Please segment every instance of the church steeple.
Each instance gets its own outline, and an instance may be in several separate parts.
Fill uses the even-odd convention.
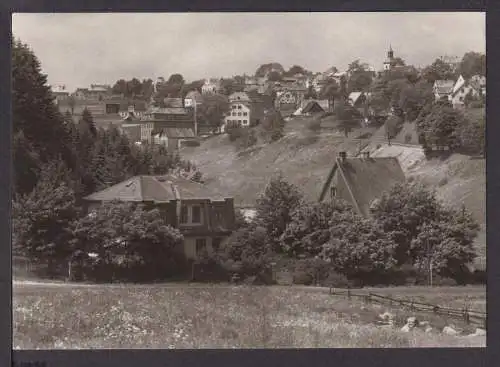
[[[390,45],[387,55],[388,59],[391,60],[394,58],[394,52],[392,48],[392,45]]]

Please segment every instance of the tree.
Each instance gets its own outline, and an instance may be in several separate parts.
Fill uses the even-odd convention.
[[[291,220],[291,213],[302,203],[303,195],[295,185],[288,183],[280,174],[272,178],[262,194],[257,201],[257,212],[256,219],[257,223],[265,229],[269,240],[279,251],[279,243],[281,235],[285,230],[287,225]]]
[[[13,245],[14,251],[35,261],[49,263],[49,270],[52,270],[52,265],[67,258],[71,253],[72,249],[69,243],[71,239],[71,231],[79,214],[79,210],[76,205],[76,198],[69,179],[69,173],[62,161],[52,161],[42,166],[40,178],[33,190],[29,194],[17,195],[13,201]]]
[[[17,152],[14,158],[14,177],[26,177],[24,172],[25,167],[22,162],[16,161],[16,157],[21,158],[34,157],[41,164],[60,157],[69,165],[72,159],[71,155],[70,138],[65,127],[63,116],[59,112],[53,98],[50,88],[47,84],[47,76],[41,73],[41,66],[38,59],[28,46],[18,41],[13,41],[11,54],[12,66],[12,105],[13,129],[14,143],[13,149]],[[20,191],[27,194],[36,184],[36,180],[22,182],[22,187],[15,187],[15,191]],[[32,151],[22,152],[23,149],[29,149]],[[35,164],[34,160],[29,164]],[[33,173],[39,170],[35,169]]]
[[[297,74],[307,75],[307,70],[302,67],[298,65],[294,65],[284,74],[287,76],[293,76]]]
[[[334,225],[330,227],[330,240],[323,246],[321,258],[328,260],[335,271],[345,275],[349,278],[356,278],[364,280],[371,278],[376,274],[382,274],[392,269],[396,265],[396,260],[394,256],[396,244],[393,240],[379,225],[352,212],[350,212]]]
[[[199,107],[197,111],[202,122],[216,130],[218,128],[223,124],[224,117],[229,110],[229,103],[226,97],[221,95],[214,94],[210,95],[205,95],[203,102]]]
[[[169,78],[167,82],[167,84],[177,84],[175,85],[184,84],[185,82],[183,76],[180,74],[172,74]]]
[[[462,112],[452,107],[451,104],[445,102],[443,103],[436,103],[429,114],[424,118],[417,120],[417,131],[422,138],[425,146],[429,147],[434,145],[439,146],[445,146],[451,149],[459,147],[460,144],[457,130],[459,126],[463,124],[464,117]]]
[[[289,222],[280,239],[283,252],[292,257],[299,258],[303,256],[308,257],[313,257],[320,254],[324,245],[330,240],[330,228],[336,225],[344,220],[348,220],[352,214],[352,209],[350,205],[340,200],[336,200],[331,202],[313,203],[306,203],[299,206],[292,211]]]
[[[161,276],[166,271],[165,266],[174,255],[174,248],[182,242],[183,237],[179,230],[165,224],[162,214],[158,209],[148,210],[141,205],[119,202],[103,203],[85,216],[81,217],[75,226],[72,243],[74,248],[86,252],[95,252],[105,264],[120,268],[128,268],[133,272],[140,268],[140,272],[148,271],[151,276],[156,278]],[[136,280],[139,274],[135,274]]]
[[[405,114],[406,119],[409,121],[413,121],[419,116],[420,112],[424,106],[430,104],[434,101],[434,97],[432,91],[432,86],[425,81],[421,81],[414,84],[409,84],[404,87],[399,94],[399,99],[398,104]]]
[[[285,121],[280,112],[275,110],[267,114],[266,114],[261,125],[263,131],[263,135],[267,137],[271,142],[276,141],[280,139],[284,136],[284,131]]]
[[[112,93],[115,94],[120,95],[129,96],[128,92],[128,88],[127,81],[123,79],[119,79],[113,86],[112,89]]]
[[[482,53],[472,52],[468,52],[464,54],[464,55],[458,67],[458,72],[466,79],[467,79],[474,75],[478,75],[485,76],[486,74],[486,55]]]
[[[381,199],[373,205],[373,215],[375,220],[385,232],[389,234],[397,245],[395,257],[399,265],[407,263],[420,266],[430,251],[427,246],[441,247],[443,259],[449,256],[456,263],[452,266],[455,270],[458,266],[456,262],[458,257],[461,267],[471,260],[470,246],[477,233],[478,226],[464,207],[461,211],[448,208],[438,201],[434,192],[419,184],[398,184],[382,195]],[[452,248],[457,244],[456,251]]]
[[[442,59],[438,58],[431,65],[427,67],[422,71],[422,75],[425,80],[432,84],[437,80],[456,80],[456,74],[450,64],[443,61]]]
[[[460,147],[466,151],[477,154],[485,154],[485,135],[486,131],[485,126],[485,120],[484,115],[476,118],[469,119],[465,118],[460,120],[460,123],[457,128],[457,134],[459,138],[460,142]]]
[[[281,74],[277,71],[271,71],[268,75],[267,77],[268,81],[276,82],[277,81],[281,81],[282,79],[282,74]]]
[[[279,73],[283,74],[285,71],[283,67],[280,63],[272,62],[273,63],[268,63],[260,65],[256,71],[255,74],[256,77],[264,77],[270,72],[274,70],[279,72]]]
[[[339,130],[344,132],[345,136],[348,137],[348,135],[355,127],[359,126],[360,122],[360,113],[353,107],[349,103],[345,102],[342,102],[337,104],[334,111],[336,118],[338,122],[338,126]]]
[[[349,93],[355,91],[363,91],[372,84],[373,74],[368,68],[368,65],[360,62],[360,60],[354,60],[348,67],[348,75],[350,75],[347,88]]]

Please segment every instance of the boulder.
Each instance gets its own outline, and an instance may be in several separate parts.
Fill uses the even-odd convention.
[[[445,326],[442,331],[444,334],[451,335],[458,335],[458,331],[456,330],[450,326]]]

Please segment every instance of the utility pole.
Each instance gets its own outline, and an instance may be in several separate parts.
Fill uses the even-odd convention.
[[[197,117],[197,102],[195,98],[193,98],[194,108],[194,134],[196,138],[198,135]]]

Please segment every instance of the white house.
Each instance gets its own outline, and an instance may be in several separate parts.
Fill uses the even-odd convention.
[[[248,105],[248,104],[243,101],[235,101],[230,103],[230,109],[228,114],[225,118],[225,126],[234,126],[249,127],[250,125],[251,110]]]
[[[451,95],[452,95],[455,84],[456,83],[452,80],[436,80],[433,87],[433,93],[435,97],[435,100],[439,100],[446,97],[447,99],[451,101]]]
[[[480,96],[480,90],[476,89],[472,83],[468,82],[464,79],[462,75],[460,75],[455,84],[452,91],[450,98],[451,104],[456,108],[464,106],[465,97],[469,94],[476,98]]]
[[[218,93],[220,89],[220,85],[219,81],[212,79],[207,79],[201,89],[202,90],[202,94],[213,94]]]

